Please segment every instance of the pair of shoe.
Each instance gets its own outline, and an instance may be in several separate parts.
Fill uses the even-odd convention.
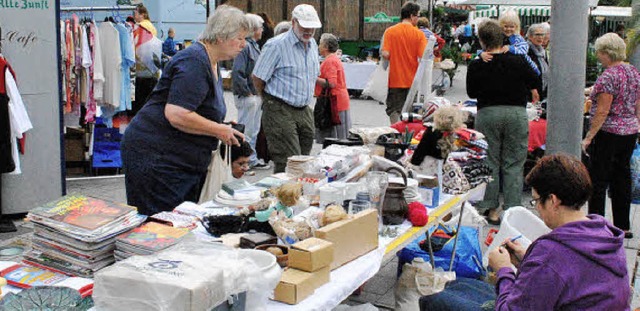
[[[271,168],[271,166],[270,165],[265,163],[261,161],[258,162],[250,167],[251,170],[267,170]]]

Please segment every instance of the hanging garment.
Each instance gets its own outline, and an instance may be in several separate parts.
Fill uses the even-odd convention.
[[[103,61],[102,48],[99,29],[96,25],[95,21],[91,22],[90,32],[93,37],[93,51],[92,49],[94,62],[93,63],[93,78],[94,88],[93,86],[94,98],[99,106],[103,100],[104,88],[105,79],[103,67]]]
[[[3,74],[4,79],[0,79],[0,86],[3,86],[8,98],[9,121],[11,128],[11,137],[12,158],[15,165],[15,169],[9,173],[11,174],[21,174],[20,161],[18,150],[18,143],[17,139],[21,139],[25,133],[33,127],[29,118],[21,96],[18,90],[13,71],[11,70],[9,65],[4,58],[0,57],[0,70]],[[2,93],[3,89],[0,89],[0,93]]]
[[[115,107],[109,106],[105,106],[101,107],[102,115],[101,115],[108,127],[113,127],[112,119],[117,113],[128,110],[131,110],[131,104],[130,73],[130,68],[135,65],[135,56],[132,42],[130,41],[131,35],[128,29],[122,24],[113,25],[119,34],[119,43],[121,56],[120,79],[120,91],[119,106]]]
[[[15,164],[12,155],[12,141],[9,111],[9,98],[6,91],[4,78],[4,74],[0,74],[0,173],[7,173],[15,170]],[[0,73],[4,73],[5,70],[11,71],[11,69],[1,57],[0,60]]]
[[[102,51],[103,66],[105,78],[103,96],[103,106],[110,105],[108,106],[119,107],[120,105],[120,100],[122,84],[121,66],[122,62],[121,46],[120,45],[119,32],[111,22],[104,22],[99,26],[100,38],[100,46],[105,47]]]

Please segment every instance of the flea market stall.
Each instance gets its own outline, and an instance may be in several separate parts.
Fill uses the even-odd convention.
[[[146,217],[137,213],[134,207],[78,195],[70,195],[50,202],[30,211],[28,218],[34,225],[34,233],[3,247],[23,250],[0,258],[0,275],[10,283],[2,288],[3,298],[0,304],[25,303],[26,295],[69,295],[69,303],[82,304],[95,310],[150,310],[150,304],[176,310],[224,309],[235,304],[245,306],[249,310],[328,310],[338,305],[378,271],[383,260],[387,260],[414,240],[423,240],[428,230],[440,226],[443,218],[455,210],[462,218],[464,202],[482,197],[483,179],[478,176],[467,178],[475,187],[456,188],[448,182],[439,182],[437,175],[445,160],[429,159],[436,166],[435,175],[424,175],[422,169],[406,170],[391,158],[408,162],[412,151],[402,146],[417,145],[420,139],[405,136],[403,143],[395,138],[403,135],[393,128],[353,129],[360,140],[360,146],[342,146],[340,141],[326,147],[316,156],[294,156],[289,159],[287,171],[250,184],[240,180],[224,182],[214,196],[199,203],[186,202],[169,211]],[[482,134],[465,130],[459,133],[461,144],[471,145]],[[459,150],[468,156],[472,151]]]

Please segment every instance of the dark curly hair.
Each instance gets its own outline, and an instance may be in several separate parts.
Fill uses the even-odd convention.
[[[231,148],[231,162],[235,162],[238,158],[243,157],[250,157],[253,152],[251,148],[251,147],[247,141],[243,141],[240,146],[232,145]],[[223,159],[226,159],[226,145],[221,143],[220,148],[220,152]]]
[[[540,195],[540,202],[545,202],[553,193],[560,200],[562,205],[567,206],[578,211],[591,196],[592,190],[592,183],[588,171],[582,162],[576,157],[565,154],[556,154],[542,157],[526,177],[525,181],[530,186]]]

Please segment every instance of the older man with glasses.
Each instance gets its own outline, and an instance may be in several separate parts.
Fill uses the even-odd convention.
[[[295,155],[309,155],[312,146],[314,135],[314,127],[313,112],[309,105],[313,102],[314,89],[316,80],[319,75],[319,65],[318,46],[314,38],[315,29],[322,27],[317,13],[313,6],[306,4],[300,4],[293,9],[292,16],[292,28],[287,32],[273,38],[266,43],[256,64],[253,73],[254,84],[258,93],[263,97],[263,106],[262,123],[267,139],[269,151],[275,164],[274,173],[284,172],[288,157]]]

